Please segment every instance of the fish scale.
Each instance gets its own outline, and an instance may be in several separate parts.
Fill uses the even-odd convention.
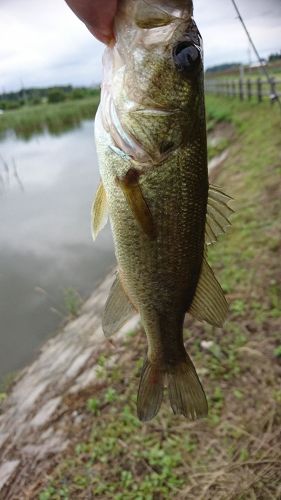
[[[121,0],[115,23],[116,43],[107,49],[104,58],[105,70],[101,104],[95,123],[96,142],[102,182],[93,206],[93,233],[95,237],[109,216],[114,240],[118,272],[105,308],[103,323],[105,335],[112,335],[135,311],[139,313],[147,337],[148,347],[140,382],[137,406],[139,418],[144,421],[152,419],[159,410],[163,397],[164,384],[167,379],[169,398],[173,411],[193,419],[207,414],[207,400],[193,364],[184,347],[183,338],[183,321],[186,313],[220,327],[227,313],[227,304],[220,286],[206,260],[206,245],[216,240],[219,227],[224,230],[230,210],[227,195],[214,188],[209,191],[210,203],[208,211],[208,173],[201,37],[192,17],[192,4],[178,0],[144,1]],[[206,219],[210,229],[205,238]]]

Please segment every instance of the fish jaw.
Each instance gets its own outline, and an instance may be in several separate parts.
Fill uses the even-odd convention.
[[[195,24],[191,17],[192,9],[186,2],[163,2],[157,5],[157,9],[171,16],[167,26],[150,29],[142,29],[136,25],[136,14],[143,4],[155,7],[155,3],[124,0],[121,4],[116,23],[116,44],[106,49],[103,60],[104,68],[104,77],[102,87],[102,116],[104,129],[109,132],[116,147],[140,164],[159,164],[170,153],[188,141],[192,141],[192,136],[198,129],[196,122],[198,117],[201,121],[199,126],[203,131],[205,126],[203,80],[202,61],[197,72],[192,78],[185,78],[176,66],[174,53],[179,44],[194,43],[202,60],[201,37]],[[157,32],[157,43],[148,44],[147,37]],[[171,15],[175,10],[180,17]],[[171,32],[167,34],[168,26]],[[158,31],[162,33],[161,38]]]

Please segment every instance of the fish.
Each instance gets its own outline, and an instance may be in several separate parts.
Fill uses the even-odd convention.
[[[227,315],[228,307],[223,291],[207,261],[207,247],[217,241],[219,235],[226,231],[232,211],[230,204],[231,198],[218,187],[209,184],[208,172],[202,38],[193,17],[193,4],[191,0],[120,0],[115,20],[115,39],[106,47],[103,58],[104,75],[101,90],[101,99],[95,121],[95,136],[101,180],[92,208],[92,233],[94,239],[110,219],[118,268],[104,311],[102,325],[105,337],[111,336],[134,315],[138,313],[146,335],[148,346],[140,379],[137,401],[137,416],[144,423],[155,417],[160,409],[166,387],[173,412],[192,420],[208,415],[207,399],[193,363],[184,346],[183,332],[184,318],[187,313],[197,319],[218,327],[222,326]]]

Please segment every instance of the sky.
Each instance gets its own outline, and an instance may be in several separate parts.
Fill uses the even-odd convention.
[[[7,91],[16,91],[22,88],[69,84],[80,86],[99,85],[101,78],[103,45],[92,36],[80,20],[78,20],[63,0],[0,0],[0,93]],[[249,51],[249,43],[235,12],[231,0],[194,0],[194,16],[204,41],[205,67],[227,62],[245,62],[254,61],[254,53]],[[281,51],[281,0],[237,0],[243,18],[262,57],[267,57],[270,53]]]

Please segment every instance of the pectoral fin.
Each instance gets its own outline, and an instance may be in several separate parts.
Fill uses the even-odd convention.
[[[156,232],[154,223],[152,215],[148,205],[144,197],[140,186],[138,181],[139,175],[136,169],[131,168],[128,172],[125,177],[121,179],[119,178],[117,179],[117,183],[122,190],[130,208],[131,209],[136,220],[144,232],[150,239],[154,239],[156,236]]]
[[[215,326],[222,327],[228,311],[228,305],[224,295],[224,293],[211,268],[204,257],[200,276],[195,295],[191,306],[188,311],[194,317],[199,320],[204,320],[210,324]]]
[[[227,195],[219,188],[215,186],[210,185],[209,190],[207,210],[206,224],[205,233],[205,241],[208,246],[216,242],[218,238],[218,236],[226,232],[228,227],[231,225],[229,218],[234,211],[230,206],[229,208],[229,202],[233,199]]]
[[[103,331],[105,336],[108,337],[115,333],[132,317],[136,314],[136,310],[130,301],[125,293],[119,277],[118,272],[111,288],[105,307],[102,320],[102,325]]]
[[[108,219],[108,212],[106,195],[102,181],[99,185],[92,207],[91,212],[91,222],[92,236],[95,241],[98,234],[103,228],[106,224]]]

